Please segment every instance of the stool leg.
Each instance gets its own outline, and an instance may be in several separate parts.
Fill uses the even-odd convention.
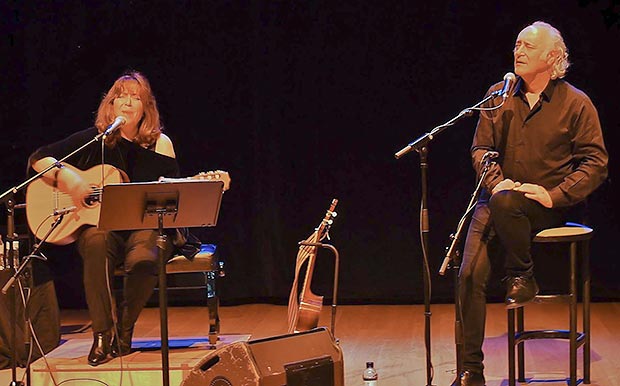
[[[518,367],[518,378],[519,382],[526,382],[525,377],[525,365],[524,342],[522,341],[517,345],[518,361],[517,359]],[[525,329],[524,326],[524,307],[520,307],[516,309],[517,317],[517,330],[518,334],[522,334]]]
[[[508,334],[508,362],[509,382],[509,386],[515,386],[516,382],[515,375],[515,318],[514,309],[509,309],[507,313],[508,318],[507,322]]]
[[[570,302],[569,306],[570,322],[569,336],[570,342],[570,386],[576,386],[577,384],[576,374],[577,366],[577,301],[576,275],[577,243],[573,241],[570,245]]]
[[[585,342],[583,348],[583,361],[584,371],[583,381],[586,385],[591,383],[590,378],[591,347],[590,324],[590,296],[591,298],[590,288],[591,282],[589,260],[589,241],[585,241],[581,243],[582,247],[582,272],[583,300],[582,298],[583,306],[583,329]]]
[[[220,330],[219,307],[219,299],[216,293],[215,287],[216,271],[206,271],[207,291],[207,303],[209,315],[209,343],[214,346],[217,342]]]

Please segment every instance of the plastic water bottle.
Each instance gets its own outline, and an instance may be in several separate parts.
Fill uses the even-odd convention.
[[[378,374],[374,367],[374,362],[367,362],[366,364],[366,368],[363,373],[363,376],[364,386],[377,386],[378,384]]]

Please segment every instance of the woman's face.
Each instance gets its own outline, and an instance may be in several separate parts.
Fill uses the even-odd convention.
[[[135,81],[128,81],[123,84],[120,94],[114,99],[113,106],[115,117],[121,116],[125,118],[127,122],[121,127],[127,129],[135,129],[142,118],[144,113],[143,104],[141,100],[139,83]]]

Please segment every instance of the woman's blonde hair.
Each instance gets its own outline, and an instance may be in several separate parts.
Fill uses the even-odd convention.
[[[144,75],[136,71],[132,71],[124,74],[116,80],[109,90],[104,96],[101,101],[96,115],[95,124],[99,132],[103,132],[116,119],[113,107],[114,101],[122,92],[126,91],[126,83],[135,82],[138,84],[139,94],[143,107],[143,115],[138,124],[138,133],[134,140],[134,142],[144,147],[148,147],[154,144],[157,140],[162,132],[162,128],[155,98],[148,80]],[[120,140],[121,136],[121,131],[117,130],[106,138],[106,144],[112,146]]]

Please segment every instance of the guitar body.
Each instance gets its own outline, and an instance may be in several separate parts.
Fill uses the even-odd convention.
[[[29,227],[38,239],[42,239],[49,230],[51,225],[57,217],[53,215],[54,211],[69,208],[75,205],[70,195],[63,192],[51,185],[45,179],[41,178],[32,182],[28,187],[26,194],[26,214]],[[97,226],[99,219],[100,203],[96,201],[89,205],[78,206],[76,210],[66,214],[58,227],[49,235],[46,242],[59,245],[69,244],[78,239],[80,229],[84,226],[89,225]],[[84,171],[67,164],[63,164],[74,171],[92,186],[94,192],[102,189],[102,166],[96,166]],[[103,165],[103,185],[111,183],[120,183],[124,180],[119,170],[110,165]]]
[[[300,298],[299,308],[297,314],[297,319],[295,323],[295,332],[306,331],[316,328],[318,324],[324,297],[317,295],[308,290],[307,293],[303,294]]]

